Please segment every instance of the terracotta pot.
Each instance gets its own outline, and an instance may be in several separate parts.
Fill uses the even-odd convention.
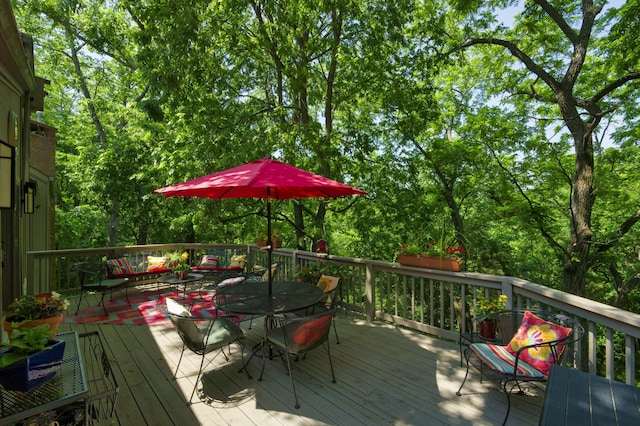
[[[180,271],[176,272],[176,278],[180,280],[183,280],[187,278],[190,272],[188,271]]]
[[[401,265],[429,268],[434,269],[454,271],[462,271],[462,264],[457,259],[444,257],[423,255],[416,255],[398,254],[398,263],[403,264]]]
[[[13,340],[11,336],[13,330],[16,329],[22,330],[35,327],[44,324],[48,324],[50,333],[50,339],[55,339],[56,334],[60,324],[63,319],[63,314],[59,314],[48,318],[36,320],[31,320],[25,321],[14,327],[11,325],[14,324],[5,320],[3,322],[3,328],[7,333],[9,337],[9,342]]]
[[[282,241],[280,240],[273,240],[272,243],[272,248],[280,248],[282,245]],[[265,240],[256,239],[256,244],[260,247],[264,247],[267,245],[267,241]]]
[[[496,339],[495,338],[496,328],[496,323],[493,321],[481,321],[480,324],[480,336],[485,339],[492,340]]]

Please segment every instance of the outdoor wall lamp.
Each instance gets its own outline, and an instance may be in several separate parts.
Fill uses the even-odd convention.
[[[13,190],[14,186],[15,148],[0,140],[0,208],[5,209],[9,209],[13,208]]]
[[[24,182],[24,214],[33,214],[35,210],[35,195],[37,187],[37,183],[34,181]]]

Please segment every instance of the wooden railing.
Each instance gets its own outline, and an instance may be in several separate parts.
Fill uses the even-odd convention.
[[[346,310],[362,314],[369,321],[377,319],[445,338],[457,340],[459,332],[468,330],[470,314],[479,294],[496,297],[500,293],[508,295],[508,308],[537,308],[562,312],[580,320],[587,331],[586,339],[581,341],[574,357],[576,365],[589,372],[634,385],[638,383],[639,359],[640,315],[619,309],[518,278],[465,272],[451,272],[403,266],[398,264],[372,260],[340,257],[286,249],[274,249],[272,261],[280,266],[276,280],[292,280],[297,270],[305,266],[315,267],[340,277],[339,303]],[[79,286],[72,265],[80,261],[100,262],[102,258],[126,255],[133,258],[133,264],[142,264],[146,256],[160,254],[176,250],[186,250],[195,264],[202,253],[214,251],[225,256],[242,253],[248,255],[248,269],[255,264],[266,265],[267,253],[254,245],[165,244],[94,249],[35,252],[28,252],[29,272],[26,292],[34,294],[53,290],[72,291]]]

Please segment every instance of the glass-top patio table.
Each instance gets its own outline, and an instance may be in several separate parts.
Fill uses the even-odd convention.
[[[304,309],[321,301],[324,296],[323,290],[315,285],[305,283],[282,281],[274,281],[272,285],[272,294],[268,295],[268,284],[264,282],[255,282],[235,284],[218,289],[214,298],[214,306],[220,311],[237,314],[256,315],[265,315],[270,316]]]
[[[264,339],[253,347],[252,354],[243,367],[245,369],[253,357],[264,347],[267,332],[271,325],[271,319],[276,315],[305,309],[323,300],[325,292],[318,286],[306,283],[282,281],[273,281],[272,286],[272,293],[269,295],[267,282],[246,282],[219,288],[213,298],[214,305],[216,309],[226,313],[260,316],[265,315]],[[271,358],[271,348],[269,356]]]

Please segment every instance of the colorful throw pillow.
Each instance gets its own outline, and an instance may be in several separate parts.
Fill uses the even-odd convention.
[[[324,334],[329,327],[332,318],[331,315],[327,315],[302,325],[295,331],[291,337],[291,341],[297,344],[304,345],[314,342]]]
[[[319,280],[317,284],[318,287],[322,289],[325,293],[332,290],[336,287],[339,280],[339,278],[330,276],[322,275]]]
[[[507,346],[507,350],[511,353],[515,355],[521,347],[532,345],[538,345],[523,351],[520,355],[520,359],[524,361],[538,370],[546,376],[549,372],[551,365],[557,361],[549,346],[542,343],[565,339],[573,329],[560,326],[546,321],[527,311],[525,313],[519,328],[514,336]],[[564,349],[564,344],[556,345],[557,357],[560,357]]]
[[[111,275],[124,275],[131,274],[133,270],[132,269],[127,259],[128,258],[118,258],[114,259],[108,259],[105,261],[108,267],[111,272]]]
[[[148,272],[160,269],[165,269],[168,258],[165,256],[148,256],[147,259],[147,270]]]
[[[175,300],[167,297],[165,300],[166,306],[169,313],[186,317],[190,317],[191,315],[189,311],[186,307]]]
[[[219,256],[211,255],[203,255],[203,256],[200,263],[200,267],[205,268],[214,268],[218,267]]]
[[[235,255],[231,257],[229,268],[244,268],[246,261],[246,255]]]
[[[279,267],[277,263],[275,264],[273,264],[271,268],[271,273],[272,279],[273,279],[278,271]],[[269,272],[268,270],[264,272],[261,278],[262,283],[263,282],[267,282],[269,278]]]
[[[244,282],[246,279],[246,277],[238,276],[240,277],[235,277],[226,279],[217,284],[216,288],[224,288],[224,287]]]

